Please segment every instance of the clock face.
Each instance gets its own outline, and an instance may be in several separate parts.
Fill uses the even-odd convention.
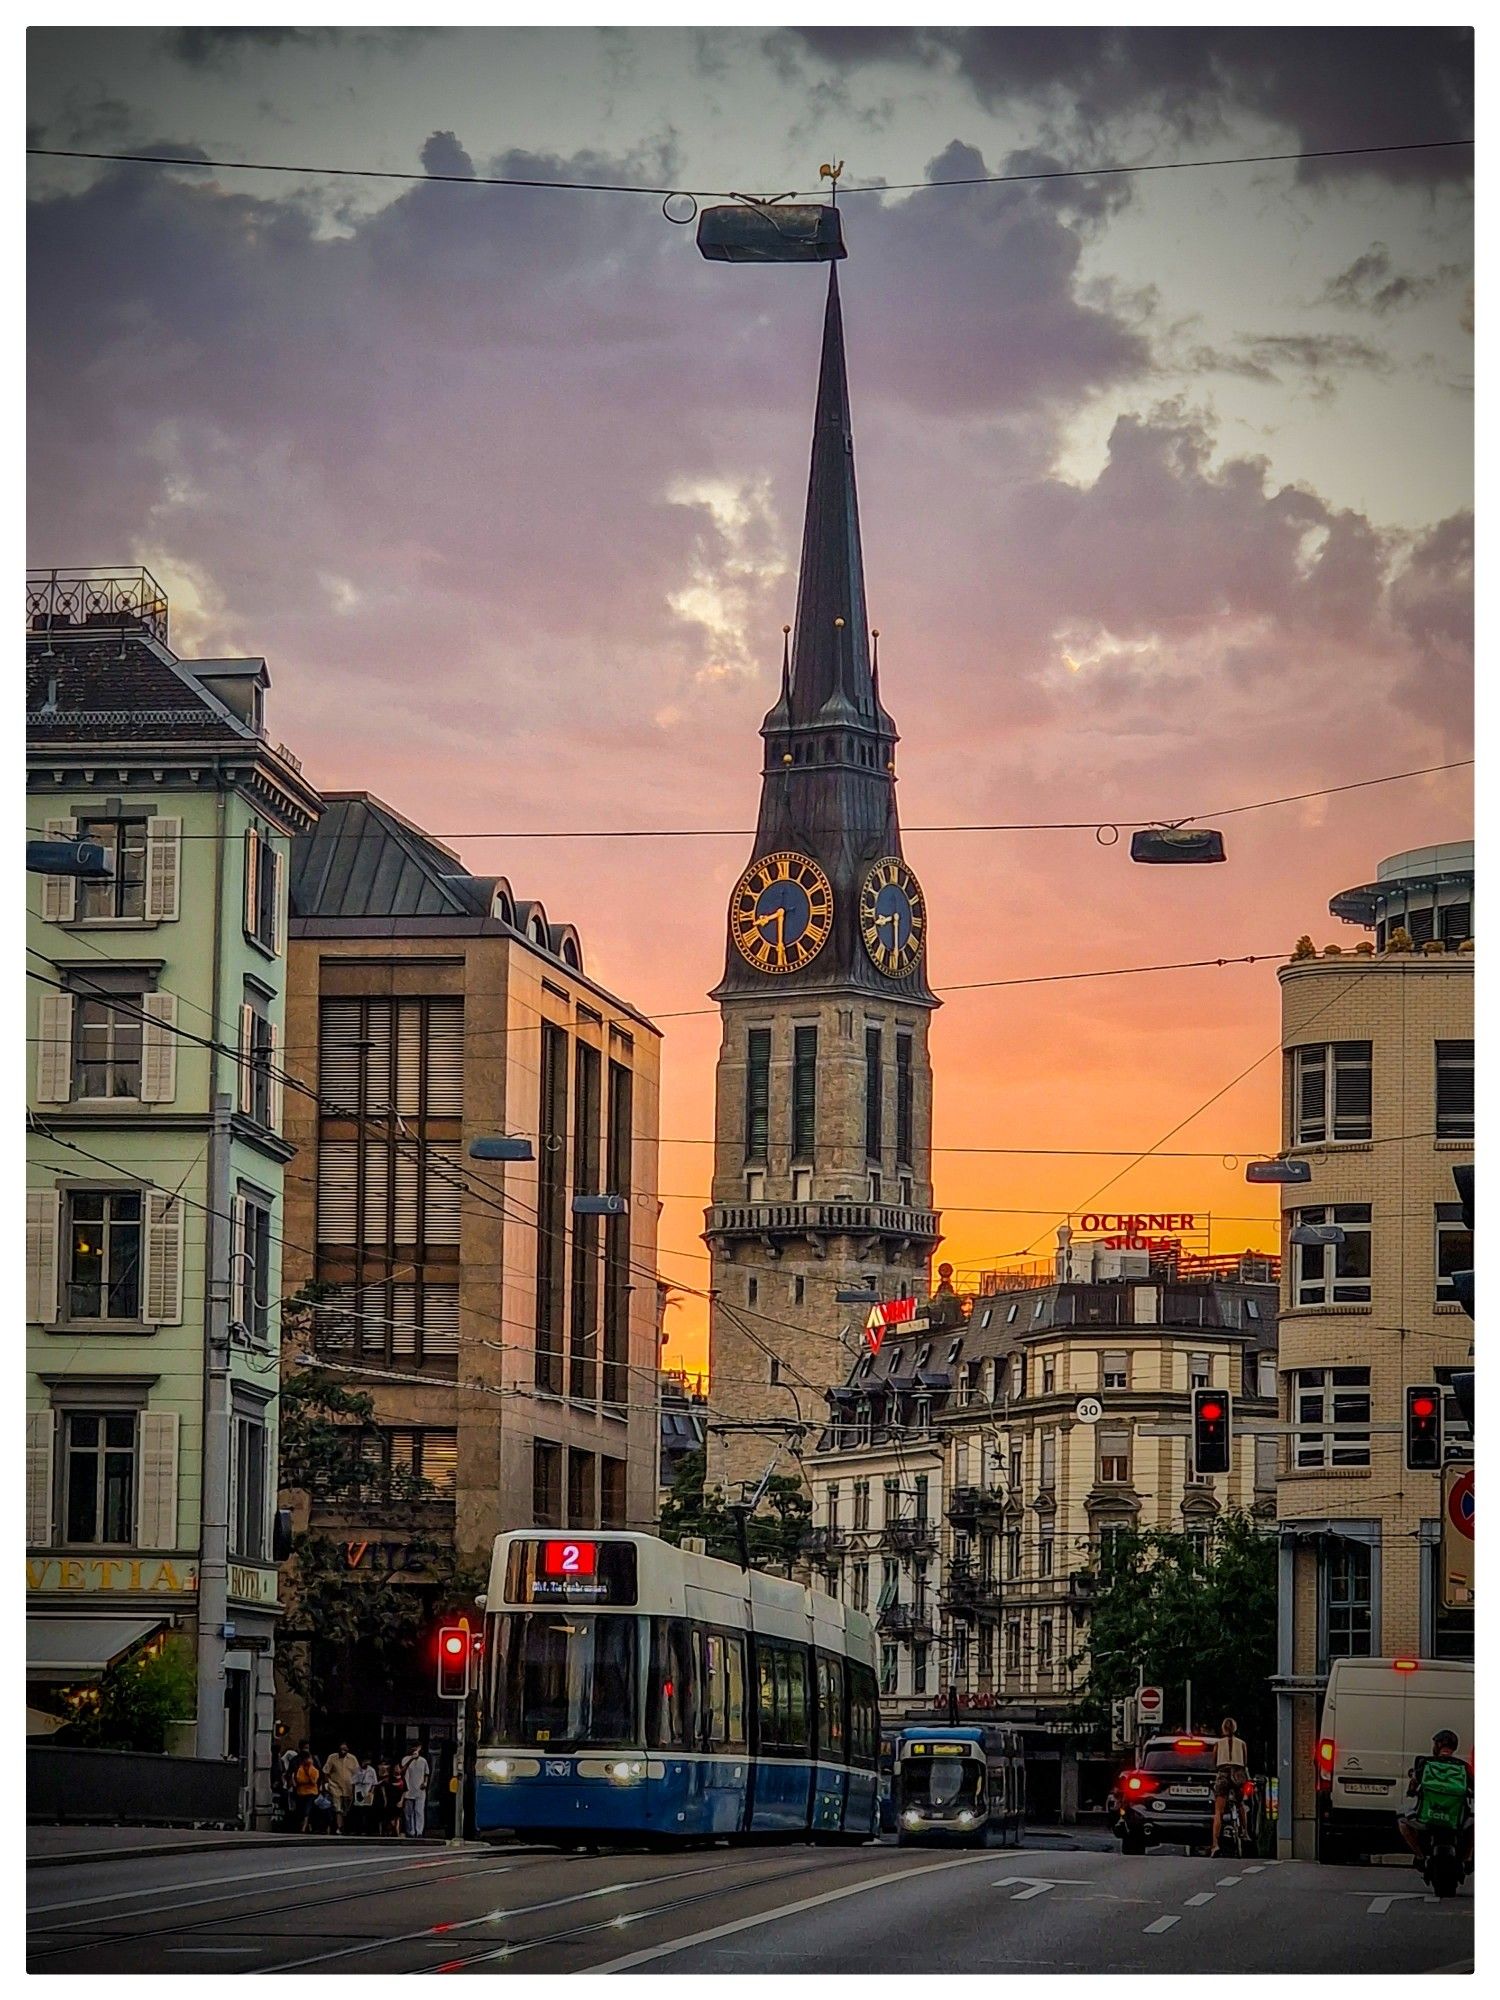
[[[821,949],[832,929],[833,895],[828,878],[814,860],[793,852],[778,852],[761,858],[750,865],[735,888],[730,905],[731,932],[741,954],[756,970],[775,975],[794,973],[809,964]]]
[[[925,900],[914,872],[899,857],[887,856],[877,861],[866,874],[860,893],[859,914],[861,936],[869,957],[879,970],[893,978],[905,977],[917,967],[925,934]]]

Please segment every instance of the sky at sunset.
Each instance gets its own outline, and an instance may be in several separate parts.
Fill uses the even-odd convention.
[[[895,29],[39,30],[29,36],[31,145],[706,190],[813,189],[820,161],[844,159],[846,182],[916,188],[846,194],[843,296],[869,603],[900,749],[903,823],[1175,820],[1472,754],[1472,162],[1467,149],[970,187],[925,185],[985,174],[1424,141],[1472,135],[1471,38],[1460,30]],[[662,1272],[683,1286],[708,1282],[702,1242],[726,897],[750,850],[766,712],[793,606],[825,280],[818,268],[708,265],[654,197],[30,160],[30,563],[145,563],[166,587],[181,654],[264,654],[273,679],[270,725],[320,785],[369,789],[582,932],[589,973],[663,1022]],[[928,900],[941,1256],[977,1269],[1050,1249],[1061,1216],[1095,1206],[1212,1213],[1214,1250],[1273,1244],[1274,1190],[1245,1187],[1243,1159],[1278,1145],[1279,1001],[1274,962],[1032,986],[974,983],[1289,950],[1299,935],[1354,944],[1326,904],[1396,850],[1469,835],[1472,773],[1463,770],[1224,819],[1227,867],[1145,870],[1083,831],[906,834]],[[692,841],[482,839],[493,830],[688,827],[740,830]],[[701,1365],[702,1303],[688,1296],[670,1314],[671,1355]],[[1167,1155],[1128,1165],[1185,1119]]]

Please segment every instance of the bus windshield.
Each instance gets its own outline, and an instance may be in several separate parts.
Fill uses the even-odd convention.
[[[513,1745],[544,1745],[558,1749],[588,1746],[627,1748],[638,1746],[638,1620],[626,1616],[597,1617],[561,1609],[505,1615],[497,1621],[495,1691],[489,1735],[496,1742]]]

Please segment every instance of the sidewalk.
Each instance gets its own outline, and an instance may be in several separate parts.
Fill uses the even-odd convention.
[[[27,1829],[27,1866],[53,1866],[113,1860],[167,1856],[181,1852],[201,1852],[309,1846],[346,1849],[399,1847],[417,1844],[395,1838],[379,1837],[340,1838],[336,1836],[155,1827],[30,1825]],[[434,1834],[421,1844],[442,1845],[442,1836]]]

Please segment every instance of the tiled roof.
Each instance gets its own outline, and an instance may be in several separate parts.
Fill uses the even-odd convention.
[[[31,745],[146,741],[161,738],[219,745],[261,740],[193,679],[190,666],[176,661],[166,649],[142,634],[83,635],[28,633],[26,649],[26,697],[28,741]]]

